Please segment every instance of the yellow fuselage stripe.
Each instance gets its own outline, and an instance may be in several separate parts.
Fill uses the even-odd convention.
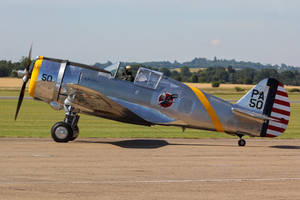
[[[190,86],[189,86],[196,95],[200,101],[203,105],[208,114],[211,119],[213,124],[214,124],[215,128],[218,132],[224,132],[223,126],[222,125],[217,115],[214,110],[214,109],[204,94],[198,89],[194,87]]]
[[[39,72],[42,64],[43,58],[44,57],[40,56],[39,59],[36,60],[33,68],[30,80],[29,88],[28,91],[30,96],[34,97],[36,84]]]

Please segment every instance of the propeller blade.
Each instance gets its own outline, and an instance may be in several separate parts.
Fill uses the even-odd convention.
[[[27,73],[29,70],[29,69],[31,62],[32,46],[32,44],[31,44],[28,57],[27,59],[26,68]]]
[[[28,57],[27,60],[27,62],[25,68],[23,72],[20,72],[20,76],[21,74],[25,74],[23,76],[23,82],[22,87],[20,91],[17,107],[15,115],[15,120],[16,120],[21,106],[23,101],[26,85],[28,81],[29,80],[31,75],[29,74],[29,70],[31,63],[32,46],[32,44],[31,44]]]
[[[28,82],[23,82],[22,88],[21,88],[18,101],[17,107],[15,115],[15,120],[16,120],[21,106],[24,96],[26,84]]]

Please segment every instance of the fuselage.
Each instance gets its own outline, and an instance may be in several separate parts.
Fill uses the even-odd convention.
[[[33,97],[48,103],[55,102],[63,105],[65,100],[70,94],[67,87],[68,84],[75,84],[96,91],[119,104],[130,109],[136,114],[153,125],[179,126],[183,127],[209,130],[223,132],[231,134],[247,134],[253,136],[260,136],[263,121],[252,120],[246,117],[236,115],[232,110],[232,104],[228,102],[182,83],[171,79],[155,71],[140,70],[134,82],[130,82],[119,78],[104,70],[98,69],[85,65],[76,63],[66,62],[62,60],[39,57],[35,62],[33,67],[31,80],[29,88],[29,94]],[[110,115],[103,114],[101,117],[109,118],[114,120],[118,120]],[[99,114],[82,110],[83,113],[99,116]],[[142,72],[146,74],[150,74],[145,82]],[[133,123],[132,120],[125,121],[122,119],[123,122]]]

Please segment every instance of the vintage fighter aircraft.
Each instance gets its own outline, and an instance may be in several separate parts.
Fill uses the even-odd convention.
[[[79,113],[91,115],[127,123],[149,126],[155,125],[176,126],[186,128],[202,129],[227,133],[239,137],[239,146],[244,146],[247,142],[241,138],[245,135],[263,137],[275,137],[281,135],[288,125],[290,113],[290,105],[286,91],[282,83],[272,78],[267,78],[261,81],[236,103],[234,104],[208,94],[198,89],[168,78],[161,73],[147,68],[139,67],[133,82],[124,80],[120,76],[121,67],[118,63],[102,69],[91,66],[58,59],[49,58],[40,56],[31,63],[31,48],[25,71],[19,71],[19,76],[23,76],[23,83],[20,94],[15,117],[16,119],[23,100],[26,83],[30,78],[29,95],[35,99],[49,103],[52,108],[59,110],[65,108],[65,120],[54,124],[51,130],[52,138],[57,142],[68,142],[76,139],[79,133],[78,125]]]

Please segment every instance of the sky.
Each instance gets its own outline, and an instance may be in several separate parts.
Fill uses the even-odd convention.
[[[135,61],[139,62],[150,61],[189,61],[196,57],[204,57],[212,60],[214,56],[221,59],[233,59],[247,61],[260,62],[264,64],[279,64],[284,63],[290,65],[300,66],[300,0],[253,0],[249,1],[235,0],[135,0],[87,0],[83,1],[75,0],[0,0],[0,59],[16,61],[27,55],[31,42],[33,42],[33,56],[43,56],[66,59],[87,64],[92,64],[96,62],[117,61]]]

